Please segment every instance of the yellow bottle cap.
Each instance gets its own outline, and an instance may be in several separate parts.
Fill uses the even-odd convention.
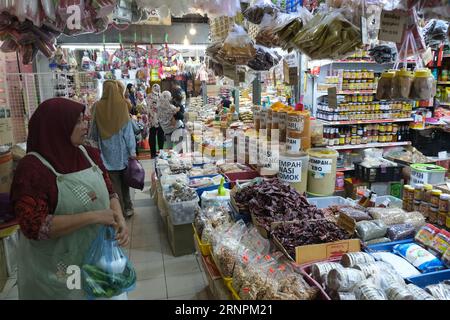
[[[419,78],[428,77],[432,76],[431,73],[432,72],[428,69],[417,69],[414,74],[415,77],[421,77]]]

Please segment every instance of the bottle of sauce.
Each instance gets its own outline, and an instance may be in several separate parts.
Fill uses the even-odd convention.
[[[358,204],[359,205],[364,207],[366,203],[367,202],[369,201],[371,193],[371,191],[366,189],[364,192],[363,196],[359,199]]]
[[[372,193],[370,197],[370,199],[367,204],[366,206],[367,208],[371,208],[375,207],[376,203],[377,195],[376,193]]]

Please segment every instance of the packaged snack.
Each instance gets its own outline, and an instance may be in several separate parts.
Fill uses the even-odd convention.
[[[445,267],[450,268],[450,248],[448,248],[442,257],[442,262],[447,266]]]
[[[385,236],[387,229],[387,227],[382,220],[373,220],[371,221],[361,221],[356,223],[356,232],[359,238],[363,240],[364,241],[366,241],[378,238]]]
[[[436,271],[445,268],[442,262],[432,254],[423,248],[416,244],[412,243],[408,243],[406,244],[399,244],[394,246],[393,252],[403,257],[419,270],[424,273]]]
[[[450,234],[449,232],[445,230],[441,230],[440,232],[436,234],[430,244],[429,249],[432,253],[439,257],[443,255],[448,249],[450,246]]]
[[[432,241],[434,237],[439,231],[440,230],[431,224],[426,224],[425,226],[421,227],[419,231],[415,234],[414,240],[418,243],[426,247],[430,246]]]
[[[412,224],[406,223],[402,224],[391,225],[387,230],[387,235],[390,239],[392,241],[396,241],[411,238],[413,238],[415,234],[415,228]]]

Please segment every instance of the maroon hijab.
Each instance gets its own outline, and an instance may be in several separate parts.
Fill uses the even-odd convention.
[[[89,166],[87,160],[80,150],[71,143],[70,137],[81,113],[84,113],[85,107],[84,105],[69,99],[63,98],[52,98],[41,103],[29,121],[29,130],[27,144],[27,152],[37,152],[53,166],[58,173],[67,174],[85,169]]]

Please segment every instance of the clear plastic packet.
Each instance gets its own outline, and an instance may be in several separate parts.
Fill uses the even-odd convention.
[[[255,38],[256,43],[268,47],[277,47],[281,46],[280,40],[278,36],[275,32],[275,30],[277,19],[271,15],[265,14],[262,19],[258,33]]]
[[[266,275],[267,271],[271,266],[275,266],[277,262],[271,255],[258,255],[254,261],[254,263],[248,265],[247,271],[239,293],[240,298],[243,300],[256,300],[258,294],[264,287],[266,280],[267,276]]]
[[[388,238],[386,237],[383,237],[374,239],[364,242],[364,243],[366,246],[379,243],[384,243],[392,241]]]
[[[437,271],[444,268],[443,263],[436,257],[425,249],[416,244],[412,243],[405,244],[398,244],[393,247],[393,252],[401,256],[411,263],[415,267],[422,272],[425,273]]]
[[[353,266],[358,264],[375,262],[375,258],[369,254],[364,252],[350,252],[352,253],[347,253],[342,256],[341,262],[342,266],[347,267],[353,267]]]
[[[440,282],[442,283],[426,286],[425,290],[438,300],[450,300],[450,284],[445,282]]]
[[[195,215],[194,220],[194,226],[200,239],[202,238],[203,231],[206,225],[207,221],[206,217],[203,214],[201,210],[200,211],[199,209],[198,214]]]
[[[97,238],[93,241],[85,259],[83,263],[82,270],[83,287],[90,298],[111,298],[134,289],[136,282],[136,272],[131,262],[120,247],[115,237],[115,232],[113,228],[109,226],[102,226],[99,231]]]
[[[233,273],[232,288],[237,292],[239,292],[246,278],[246,273],[250,271],[246,270],[248,266],[254,263],[257,263],[257,257],[262,256],[246,248],[242,248],[240,251],[236,260],[236,264]]]
[[[313,279],[317,281],[320,285],[327,286],[327,278],[328,274],[331,270],[336,269],[344,268],[340,263],[336,262],[320,262],[312,264],[311,267],[311,272]]]
[[[230,32],[224,42],[222,47],[219,51],[218,55],[222,56],[223,59],[230,64],[235,65],[245,65],[253,58],[256,53],[256,49],[254,47],[253,42],[246,32],[241,26],[235,25]]]
[[[390,239],[392,241],[396,241],[405,239],[412,238],[414,237],[416,228],[413,225],[408,223],[403,223],[405,224],[397,224],[389,226],[387,230],[387,235]]]
[[[407,223],[413,225],[415,228],[417,230],[426,224],[425,219],[425,218],[421,212],[415,211],[411,211],[413,212],[405,212],[404,217],[403,223]]]
[[[383,221],[387,226],[403,223],[404,221],[404,217],[405,211],[400,208],[397,208],[393,207],[391,208],[369,208],[368,211],[369,213],[374,219]]]
[[[242,236],[247,232],[247,228],[244,222],[240,220],[219,236],[217,242],[213,243],[213,253],[217,266],[221,273],[225,277],[232,277],[233,273],[234,266],[240,251],[243,247],[240,243]]]
[[[414,296],[410,291],[406,285],[393,285],[388,288],[385,291],[388,300],[414,300]]]
[[[244,17],[250,22],[256,24],[260,24],[262,21],[264,16],[267,15],[275,15],[280,10],[269,0],[257,0],[254,4],[250,5],[243,13]]]
[[[387,298],[385,294],[383,289],[379,287],[374,283],[372,279],[371,280],[370,278],[363,281],[362,281],[356,285],[354,290],[355,296],[357,300],[387,300]]]
[[[379,261],[383,261],[391,265],[394,270],[403,278],[405,279],[410,277],[417,276],[421,274],[414,266],[405,259],[393,253],[389,252],[375,252],[371,254]]]
[[[352,218],[357,222],[365,220],[370,220],[374,219],[366,212],[352,207],[342,207],[344,208],[340,208],[338,212],[343,213]]]
[[[276,22],[277,26],[274,27],[274,31],[278,37],[282,48],[289,51],[295,48],[294,44],[292,40],[307,23],[312,20],[312,16],[310,12],[302,6],[299,11],[295,13],[287,14],[282,13],[278,14],[276,18]]]
[[[326,13],[319,13],[302,29],[298,33],[291,41],[297,48],[312,59],[340,59],[352,52],[361,45],[361,34],[359,29],[354,25],[344,18],[344,16],[338,10]]]
[[[413,284],[408,284],[407,287],[409,291],[410,291],[414,298],[414,300],[435,300],[437,299],[423,289]]]
[[[292,267],[283,263],[278,266],[278,292],[281,293],[291,295],[296,299],[301,300],[313,300],[317,297],[319,290],[318,288],[312,287],[305,281],[302,275],[294,271]]]
[[[387,229],[387,227],[383,221],[379,220],[373,220],[371,221],[361,221],[356,223],[356,232],[359,238],[363,240],[364,241],[366,241],[382,237],[384,237],[386,233]]]
[[[352,291],[355,286],[360,282],[366,279],[366,278],[363,272],[359,270],[351,268],[337,268],[339,269],[334,269],[329,272],[327,278],[327,284],[329,289],[336,291]]]
[[[280,62],[281,58],[276,52],[267,48],[257,45],[255,46],[256,54],[253,59],[250,60],[247,65],[252,69],[256,71],[265,71],[269,70]]]
[[[241,240],[241,244],[247,248],[260,254],[264,255],[268,253],[270,248],[270,244],[269,240],[262,237],[259,232],[255,227],[251,226],[249,228],[247,233],[245,233]]]

